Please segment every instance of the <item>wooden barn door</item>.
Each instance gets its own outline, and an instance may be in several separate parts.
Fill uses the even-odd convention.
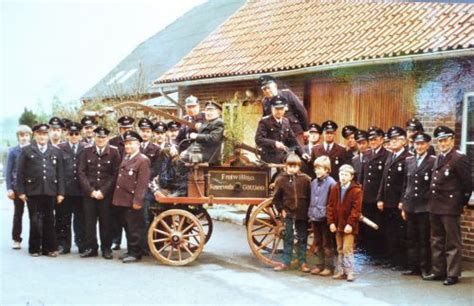
[[[344,125],[352,124],[365,130],[372,125],[378,126],[385,130],[394,125],[404,126],[406,122],[414,114],[414,82],[401,78],[380,77],[372,79],[352,81],[335,81],[332,79],[315,79],[311,81],[310,90],[310,115],[311,121],[320,124],[324,121],[330,119],[336,122],[341,129]],[[338,133],[338,140],[341,141],[340,133]]]

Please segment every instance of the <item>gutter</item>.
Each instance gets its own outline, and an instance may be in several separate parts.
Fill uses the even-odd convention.
[[[420,61],[446,59],[463,57],[474,56],[474,48],[469,49],[453,50],[436,52],[430,53],[384,58],[371,59],[349,62],[336,63],[332,64],[308,67],[282,71],[269,72],[225,77],[211,78],[165,83],[153,83],[151,87],[154,88],[161,88],[161,89],[169,87],[202,85],[204,84],[233,82],[242,81],[255,80],[261,76],[270,74],[274,77],[278,78],[325,71],[344,68],[360,67],[374,65],[389,64],[393,64],[414,61]]]

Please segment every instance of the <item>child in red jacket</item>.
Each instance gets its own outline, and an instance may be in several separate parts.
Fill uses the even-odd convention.
[[[355,171],[352,166],[346,164],[340,167],[339,172],[339,182],[331,188],[327,210],[327,220],[330,227],[330,231],[336,234],[336,240],[338,256],[336,270],[337,271],[333,277],[335,279],[347,279],[347,281],[352,281],[355,279],[353,269],[354,260],[353,257],[354,241],[358,231],[359,216],[361,216],[362,196],[362,190],[360,185],[353,180]]]

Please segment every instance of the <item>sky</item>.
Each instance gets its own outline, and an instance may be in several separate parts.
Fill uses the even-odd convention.
[[[181,0],[177,1],[149,0],[22,0],[1,0],[1,32],[0,36],[1,46],[0,78],[1,108],[0,119],[19,117],[25,107],[36,110],[50,111],[51,100],[55,95],[62,101],[76,101],[131,52],[136,46],[168,25],[191,8],[206,1],[204,0]]]

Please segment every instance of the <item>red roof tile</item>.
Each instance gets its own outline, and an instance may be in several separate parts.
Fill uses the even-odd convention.
[[[158,79],[155,83],[165,83],[237,75],[245,75],[287,70],[335,63],[404,55],[428,53],[453,49],[465,49],[474,47],[474,4],[419,3],[368,1],[353,1],[331,0],[327,1],[305,0],[250,0],[214,32],[205,39],[177,64]]]

